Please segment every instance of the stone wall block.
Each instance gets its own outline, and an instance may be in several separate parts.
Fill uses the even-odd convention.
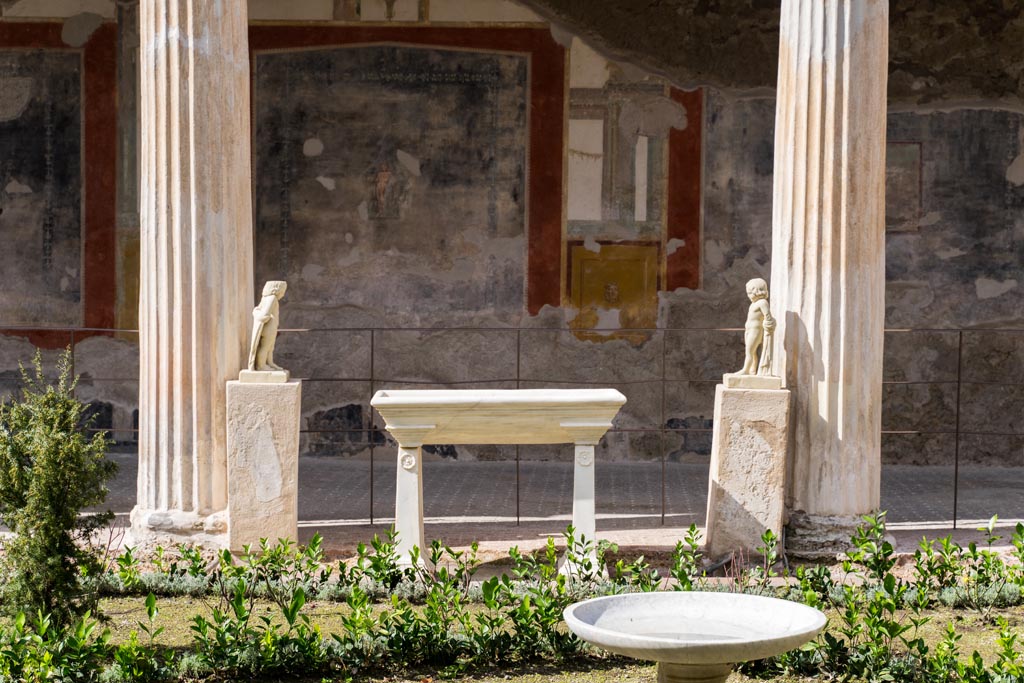
[[[963,380],[967,382],[1003,382],[1024,384],[1024,332],[1003,332],[979,330],[964,331],[963,368]]]
[[[744,349],[742,331],[692,330],[666,330],[666,378],[673,380],[706,380],[721,381],[723,374],[736,371],[742,366]],[[740,317],[736,320],[740,322],[745,318]]]
[[[597,463],[617,463],[621,464],[630,463],[640,464],[657,463],[661,461],[663,444],[661,433],[657,431],[635,431],[615,432],[609,431],[596,448],[595,455]]]
[[[916,384],[884,384],[882,395],[882,429],[886,431],[937,431],[954,430],[956,423],[956,402],[957,388],[955,383],[936,383]]]
[[[374,435],[365,431],[371,427],[373,415],[369,402],[372,393],[370,382],[361,382],[314,380],[303,380],[300,451],[302,455],[352,457],[368,457],[367,449],[372,445],[384,444],[383,434]]]
[[[952,466],[955,461],[955,433],[947,434],[882,434],[882,465],[931,466]]]
[[[954,331],[911,331],[907,332],[887,331],[884,337],[883,360],[883,381],[955,381],[957,376],[958,333]]]
[[[98,336],[89,338],[77,343],[74,350],[75,372],[83,377],[88,377],[99,380],[139,380],[139,346],[137,333],[121,333],[116,337]]]
[[[21,376],[19,365],[23,365],[31,371],[32,361],[37,350],[36,346],[23,337],[0,335],[0,379],[13,381],[19,384]],[[56,363],[63,351],[64,343],[57,348],[46,348],[38,349],[41,353],[44,375],[49,378],[56,378]],[[71,340],[69,333],[66,338],[69,345]]]
[[[667,382],[665,387],[666,399],[665,427],[673,430],[712,429],[716,382],[701,382]],[[680,431],[682,440],[683,452],[676,452],[676,448],[669,451],[678,457],[686,453],[693,455],[701,455],[705,458],[710,455],[711,434],[705,433]]]
[[[456,382],[492,382],[516,379],[516,330],[460,330],[426,331],[385,330],[377,332],[374,353],[374,374],[378,381],[385,381],[392,389],[396,383],[421,381],[437,383]]]
[[[662,332],[652,330],[648,340],[636,345],[624,339],[616,339],[600,342],[579,340],[571,330],[522,330],[520,379],[547,382],[593,382],[613,384],[617,381],[635,382],[660,380],[662,376]]]
[[[94,427],[108,431],[108,437],[116,442],[123,443],[137,442],[136,425],[139,391],[139,384],[137,380],[94,380],[81,378],[74,393],[78,399],[86,403],[92,404],[95,417]]]
[[[960,407],[961,411],[960,425],[962,432],[999,433],[1024,433],[1021,417],[1024,413],[1024,385],[1000,385],[964,383],[961,389]]]
[[[967,466],[969,471],[978,467],[1012,467],[1017,468],[1024,467],[1024,435],[1007,436],[1003,435],[965,434],[961,436],[959,458],[960,466]],[[1014,486],[1019,487],[1019,474],[1015,474],[1007,480]],[[962,470],[962,476],[968,473]]]
[[[350,380],[369,379],[371,363],[371,335],[370,331],[354,330],[292,330],[279,333],[274,357],[278,364],[289,369],[292,377],[319,380]]]

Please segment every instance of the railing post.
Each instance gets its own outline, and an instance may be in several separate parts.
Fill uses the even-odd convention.
[[[963,330],[958,330],[958,339],[957,372],[956,388],[954,460],[953,505],[953,528],[957,529],[958,507],[959,465],[960,423],[960,407],[962,380],[963,344]]]

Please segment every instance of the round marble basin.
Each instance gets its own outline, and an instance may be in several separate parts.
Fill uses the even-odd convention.
[[[659,663],[659,681],[723,681],[737,662],[766,658],[797,648],[814,638],[826,625],[826,617],[820,611],[804,605],[776,598],[730,593],[684,592],[660,592],[600,597],[571,605],[563,613],[569,629],[582,639],[613,653]]]

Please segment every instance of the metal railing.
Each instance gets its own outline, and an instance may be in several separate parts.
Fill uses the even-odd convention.
[[[709,392],[704,410],[681,411],[670,404],[669,389],[676,385],[713,385],[720,382],[720,373],[738,365],[742,355],[741,328],[638,328],[634,329],[542,327],[324,327],[280,330],[279,360],[291,354],[296,364],[293,374],[311,382],[341,382],[366,385],[367,391],[358,401],[362,423],[338,429],[310,428],[308,418],[301,431],[308,445],[319,435],[361,435],[351,447],[369,452],[370,469],[369,519],[374,520],[374,472],[379,450],[390,441],[369,404],[377,389],[416,385],[455,387],[476,386],[613,386],[629,393],[634,386],[653,385],[658,398],[651,414],[621,416],[609,434],[656,434],[659,453],[640,453],[642,460],[661,466],[660,512],[663,524],[670,509],[666,469],[672,456],[688,447],[701,456],[709,449],[714,396]],[[946,436],[952,438],[952,519],[955,524],[960,512],[963,438],[970,437],[1006,439],[1008,453],[1024,435],[1020,430],[986,429],[964,422],[965,386],[1001,387],[1010,401],[1024,401],[1023,378],[993,379],[998,370],[979,377],[965,367],[965,338],[1019,335],[1006,354],[1009,366],[1018,361],[1024,375],[1024,329],[905,328],[886,330],[886,347],[903,335],[928,335],[945,338],[938,353],[955,351],[956,365],[924,376],[907,375],[904,368],[886,367],[884,385],[953,387],[951,427],[882,428],[883,436]],[[394,374],[388,371],[392,355],[404,357],[409,351],[394,352],[395,345],[386,343],[394,335],[417,335],[420,340],[436,335],[450,339],[458,335],[499,335],[506,338],[502,348],[509,349],[514,335],[514,363],[502,358],[505,370],[476,378],[461,365]],[[369,337],[360,371],[344,376],[325,376],[302,372],[307,361],[290,340],[311,334]],[[611,363],[644,361],[649,367],[632,367],[632,380],[618,368],[597,368],[606,372],[588,380],[577,372],[537,377],[537,357],[567,347],[580,359],[604,352]],[[670,344],[686,336],[732,335],[724,344],[735,351],[707,356],[695,376],[687,376],[695,368],[682,366]],[[100,328],[42,328],[0,327],[0,334],[19,336],[43,332],[51,336],[67,334],[67,343],[75,349],[76,368],[81,340],[87,337],[137,337],[137,331]],[[516,519],[520,519],[521,452],[515,447]],[[596,338],[603,336],[618,343],[613,353]],[[89,378],[99,383],[137,381],[137,377],[124,379]],[[895,422],[883,405],[883,423]],[[1024,416],[1024,406],[1006,407]],[[118,433],[135,433],[122,425]],[[331,451],[329,438],[323,450]],[[388,446],[387,461],[394,457]],[[479,338],[474,345],[487,345]],[[304,405],[303,415],[311,413]],[[701,358],[699,351],[690,357]]]

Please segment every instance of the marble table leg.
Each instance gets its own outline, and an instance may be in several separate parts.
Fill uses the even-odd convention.
[[[422,449],[419,445],[410,447],[400,445],[398,449],[398,465],[397,469],[395,530],[398,534],[397,545],[400,566],[409,566],[413,564],[411,554],[415,546],[420,551],[419,564],[423,563],[422,555],[425,547],[423,501],[422,462]]]
[[[591,564],[590,573],[596,571],[600,573],[604,571],[596,567],[597,556],[596,547],[595,472],[595,442],[575,442],[572,525],[575,531],[575,540],[578,551],[582,549],[584,543],[587,547],[586,551],[573,562],[567,557],[561,568],[561,572],[571,574],[580,572],[588,573],[585,567],[579,565],[584,564],[589,560]]]

